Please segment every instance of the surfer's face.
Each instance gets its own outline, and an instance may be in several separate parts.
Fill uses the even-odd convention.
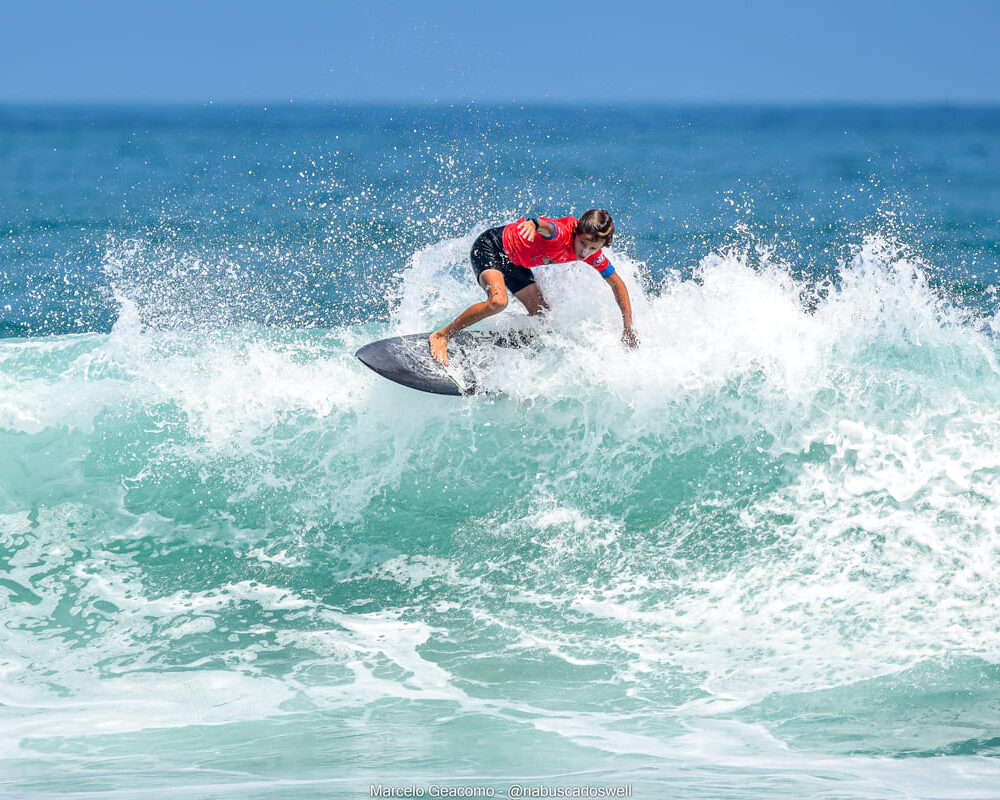
[[[604,242],[603,238],[586,235],[576,235],[574,238],[574,247],[577,258],[581,261],[596,252],[603,246]]]

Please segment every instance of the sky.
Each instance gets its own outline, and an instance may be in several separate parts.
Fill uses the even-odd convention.
[[[0,0],[0,102],[243,103],[298,101],[396,103],[477,102],[852,103],[926,103],[993,104],[1000,102],[1000,0],[777,0],[593,1],[528,3],[433,0],[398,2],[175,0],[155,2],[107,0]]]

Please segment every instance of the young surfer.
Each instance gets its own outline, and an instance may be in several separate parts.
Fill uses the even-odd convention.
[[[535,266],[580,260],[592,266],[608,283],[622,314],[624,329],[621,339],[630,349],[638,346],[638,339],[632,327],[632,315],[629,295],[624,283],[602,252],[603,247],[611,244],[615,225],[607,210],[588,210],[578,220],[572,216],[555,219],[545,217],[520,219],[516,222],[487,230],[476,239],[470,253],[471,266],[488,300],[470,306],[448,325],[429,336],[431,354],[440,363],[448,365],[447,342],[455,333],[503,310],[508,304],[508,293],[513,293],[532,316],[549,309],[531,271]]]

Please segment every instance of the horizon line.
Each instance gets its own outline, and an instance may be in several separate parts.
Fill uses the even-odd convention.
[[[955,99],[951,98],[895,99],[814,98],[808,99],[664,99],[660,98],[638,99],[611,99],[603,98],[591,100],[538,98],[526,99],[483,99],[459,98],[423,100],[419,99],[311,98],[235,98],[213,99],[171,98],[150,99],[146,98],[0,98],[0,106],[122,107],[257,108],[264,110],[285,106],[336,107],[347,106],[381,108],[393,107],[410,108],[473,107],[477,106],[504,107],[600,108],[605,109],[621,107],[654,106],[668,108],[810,108],[827,107],[919,109],[924,108],[987,109],[1000,108],[1000,99]]]

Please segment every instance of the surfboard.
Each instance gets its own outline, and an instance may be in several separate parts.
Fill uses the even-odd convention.
[[[497,347],[520,347],[532,342],[533,335],[518,331],[506,332],[484,331],[459,331],[448,343],[449,366],[445,367],[432,358],[428,341],[429,332],[382,339],[368,344],[356,351],[356,357],[365,365],[383,377],[410,388],[437,394],[459,396],[484,393],[477,380],[477,375],[492,357],[491,351]]]

